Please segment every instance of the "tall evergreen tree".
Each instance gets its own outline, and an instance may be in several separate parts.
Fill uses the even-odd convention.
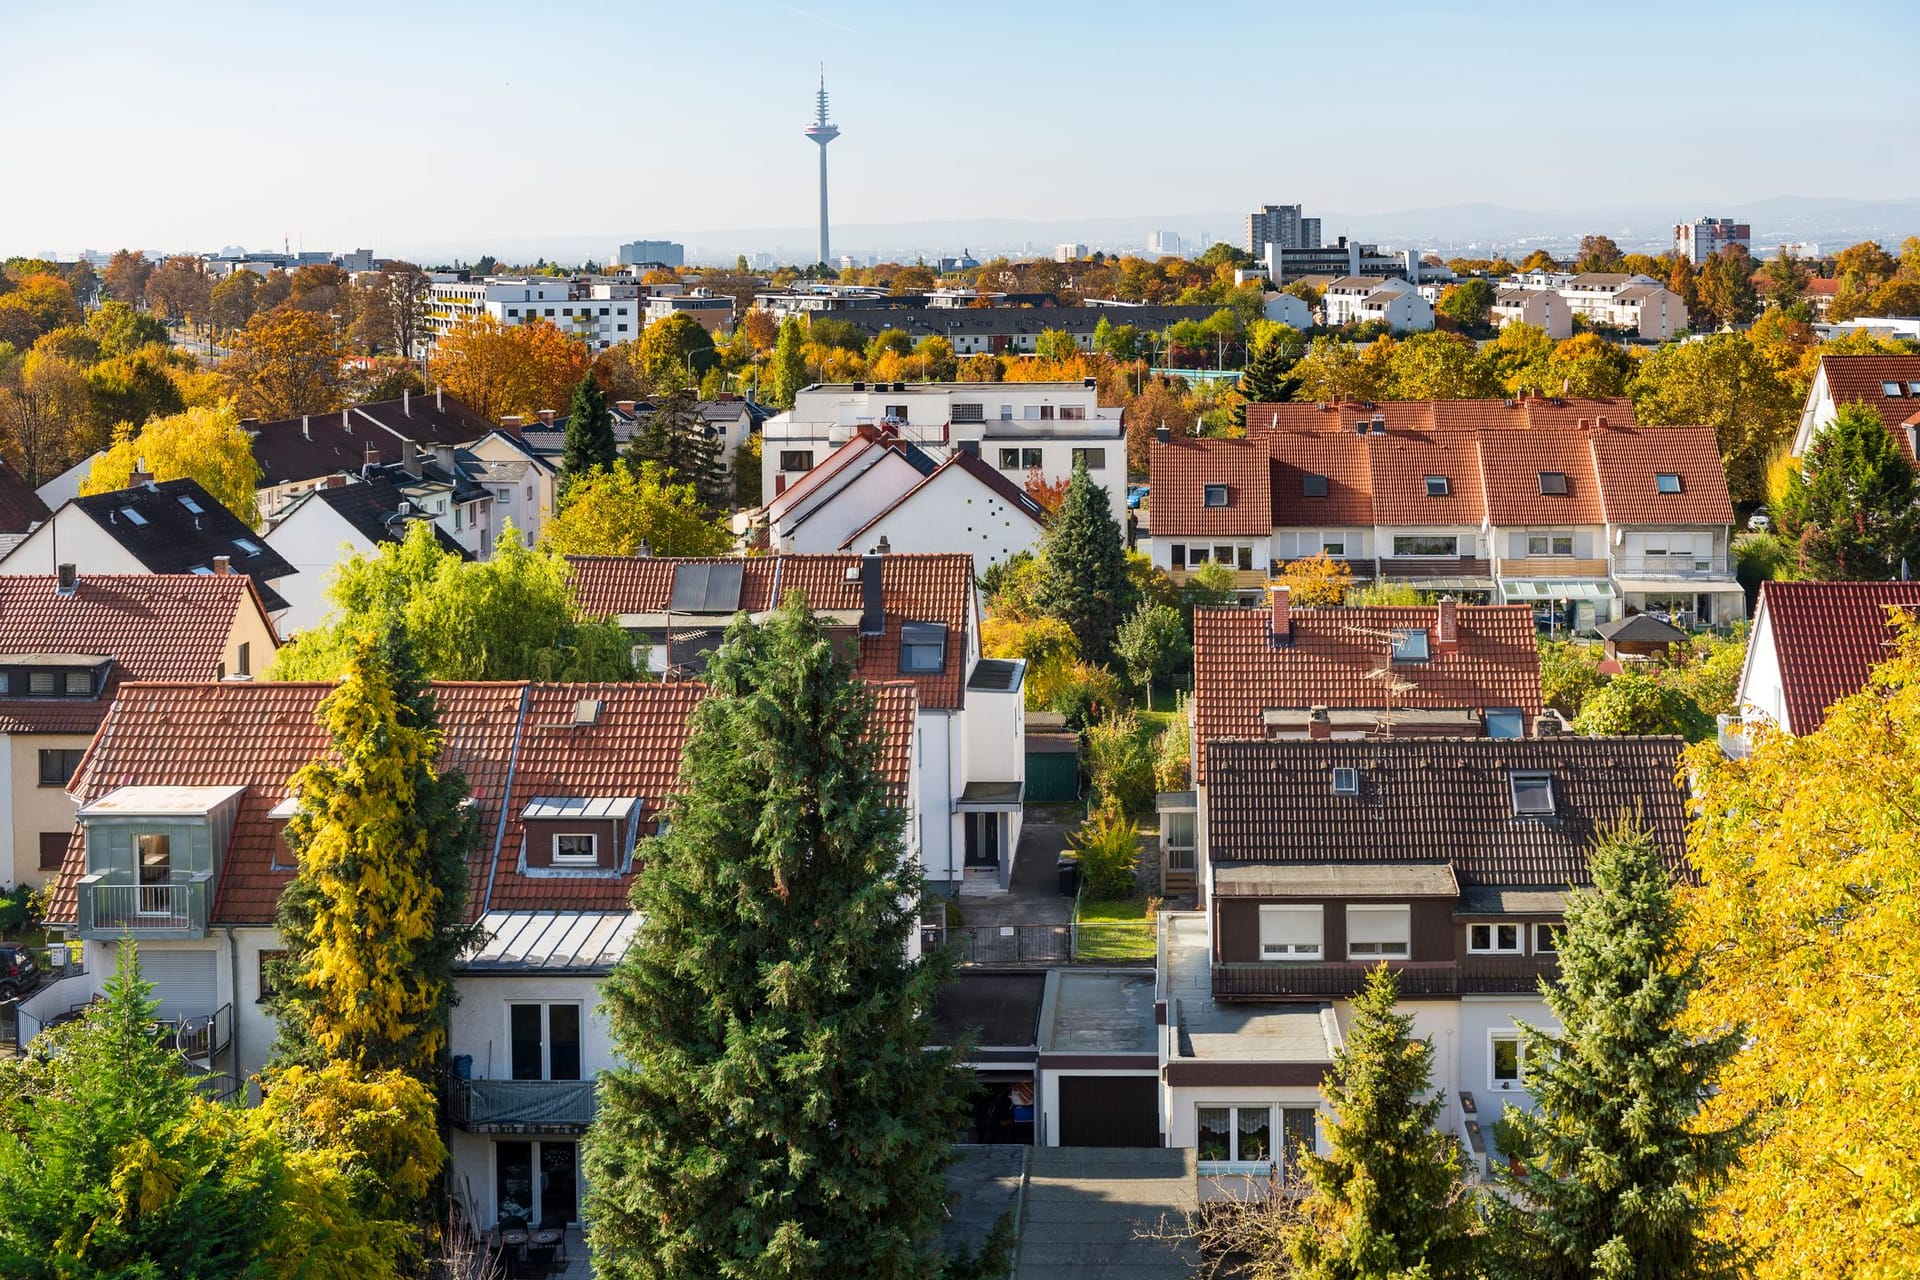
[[[797,317],[790,316],[780,324],[763,388],[767,402],[780,409],[793,406],[796,393],[807,384],[808,370],[804,350],[807,340],[807,330]]]
[[[1288,1251],[1300,1280],[1396,1280],[1405,1276],[1437,1280],[1480,1274],[1477,1219],[1463,1181],[1464,1163],[1456,1141],[1434,1128],[1446,1101],[1429,1093],[1434,1052],[1430,1041],[1412,1039],[1413,1017],[1396,1012],[1397,979],[1384,964],[1370,971],[1365,989],[1354,1001],[1351,1029],[1323,1088],[1335,1114],[1327,1129],[1328,1155],[1302,1154],[1300,1161],[1306,1189],[1299,1222],[1288,1234]]]
[[[1819,431],[1808,448],[1800,474],[1791,476],[1780,516],[1782,530],[1799,541],[1802,573],[1819,580],[1889,580],[1898,576],[1903,560],[1915,571],[1920,567],[1920,479],[1873,407],[1858,403],[1840,406],[1834,421]]]
[[[1547,1005],[1563,1027],[1558,1034],[1523,1026],[1523,1076],[1537,1103],[1537,1112],[1510,1111],[1500,1127],[1501,1142],[1517,1164],[1502,1180],[1522,1212],[1510,1217],[1511,1273],[1550,1280],[1673,1280],[1726,1273],[1733,1261],[1722,1244],[1705,1239],[1703,1228],[1711,1195],[1737,1160],[1742,1127],[1702,1130],[1696,1115],[1741,1042],[1738,1028],[1703,1037],[1682,1030],[1682,1016],[1699,983],[1697,964],[1680,942],[1681,913],[1658,848],[1647,831],[1625,822],[1602,833],[1589,860],[1594,889],[1570,895],[1560,952],[1561,979],[1543,987]]]
[[[1247,404],[1284,402],[1292,400],[1302,381],[1291,374],[1299,353],[1292,344],[1275,337],[1257,347],[1243,371],[1237,388],[1245,402],[1235,408],[1235,422],[1245,427]]]
[[[636,470],[649,461],[657,464],[666,482],[692,485],[702,504],[714,512],[727,510],[731,504],[731,489],[717,436],[710,433],[691,390],[683,388],[663,397],[627,449],[626,460]]]
[[[602,990],[621,1067],[602,1076],[599,1115],[584,1144],[597,1273],[612,1280],[790,1280],[847,1275],[882,1280],[930,1273],[928,1246],[944,1197],[942,1169],[960,1118],[952,1051],[930,1051],[928,1011],[947,964],[940,958],[906,959],[922,882],[905,840],[904,818],[888,799],[869,694],[816,616],[795,600],[760,627],[740,618],[706,672],[714,694],[698,706],[667,833],[648,842],[632,902],[646,925]]]
[[[1092,481],[1083,462],[1078,463],[1046,538],[1042,556],[1038,600],[1043,611],[1063,621],[1073,630],[1084,661],[1105,665],[1113,660],[1118,628],[1133,606],[1137,592],[1127,572],[1126,555],[1119,527],[1114,521],[1107,489]]]
[[[611,468],[617,459],[618,451],[607,399],[595,378],[589,373],[576,384],[568,412],[563,444],[562,465],[563,481],[570,482],[594,467]]]
[[[463,775],[435,768],[439,742],[434,701],[402,632],[395,628],[382,639],[360,638],[338,687],[321,702],[318,715],[333,737],[332,753],[305,766],[289,783],[301,804],[285,831],[299,869],[281,898],[277,923],[287,951],[278,968],[271,1008],[280,1025],[274,1060],[281,1065],[345,1062],[364,1074],[398,1069],[430,1085],[438,1079],[453,998],[452,964],[476,933],[465,922],[466,856],[478,839],[476,816],[462,804],[468,793]]]

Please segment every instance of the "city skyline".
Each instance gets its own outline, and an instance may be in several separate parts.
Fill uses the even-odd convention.
[[[697,239],[704,228],[803,228],[814,222],[816,160],[792,138],[825,60],[835,69],[835,120],[855,132],[833,150],[835,219],[846,226],[1015,217],[1043,224],[1128,215],[1144,234],[1179,209],[1248,209],[1276,199],[1332,211],[1407,209],[1484,201],[1556,214],[1620,202],[1624,175],[1635,204],[1671,204],[1674,220],[1727,211],[1768,191],[1818,190],[1860,199],[1908,199],[1910,177],[1886,157],[1920,150],[1920,124],[1901,114],[1896,77],[1867,70],[1838,95],[1776,93],[1795,65],[1791,45],[1767,41],[1722,65],[1689,52],[1683,93],[1648,92],[1645,52],[1578,52],[1590,16],[1495,3],[1443,19],[1398,2],[1368,12],[1367,28],[1399,37],[1379,45],[1369,94],[1345,92],[1353,20],[1326,12],[1284,16],[1242,3],[1209,6],[1202,22],[1178,27],[1145,6],[1028,10],[989,2],[965,29],[990,34],[967,44],[946,17],[862,3],[748,6],[728,34],[752,38],[716,61],[712,25],[695,17],[590,2],[551,22],[504,5],[417,4],[397,13],[346,0],[330,14],[339,37],[316,43],[307,15],[204,0],[155,12],[115,0],[25,8],[10,19],[26,58],[0,89],[0,130],[17,143],[0,167],[34,198],[0,208],[0,251],[277,246],[375,249],[592,237]],[[1655,31],[1675,51],[1719,47],[1728,8],[1674,11],[1636,2],[1609,12],[1611,32]],[[1829,19],[1872,38],[1889,69],[1920,53],[1920,18],[1908,6],[1873,0]],[[72,137],[114,138],[158,105],[176,144],[115,149],[111,182]],[[517,191],[587,174],[598,193],[588,204],[509,198]],[[646,46],[645,76],[601,73],[579,50],[633,47]],[[979,90],[960,97],[927,93],[934,71],[961,63]],[[1272,50],[1271,64],[1221,72],[1225,51]],[[1792,11],[1771,2],[1738,10],[1752,30]],[[1819,175],[1782,167],[1818,142]],[[1702,132],[1684,123],[1707,108],[1728,126]],[[1175,228],[1233,241],[1233,226]],[[449,200],[442,184],[484,192],[485,199]],[[46,129],[43,111],[59,100],[63,127]],[[1499,104],[1533,100],[1547,109],[1513,113]],[[1064,49],[1088,74],[1060,74]],[[1609,66],[1636,66],[1632,91]]]

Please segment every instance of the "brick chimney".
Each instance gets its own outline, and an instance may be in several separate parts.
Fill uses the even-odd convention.
[[[524,419],[519,415],[504,415],[501,420],[501,429],[509,434],[517,436],[521,434]]]
[[[217,555],[212,558],[212,568],[215,576],[228,576],[232,574],[230,557],[226,555]]]
[[[1290,588],[1284,585],[1276,585],[1271,588],[1270,642],[1276,646],[1290,645],[1292,637],[1292,625],[1290,615]]]
[[[544,425],[551,426],[557,415],[557,411],[552,409],[542,409],[538,411],[538,415]]]
[[[1308,733],[1309,740],[1329,740],[1331,736],[1331,726],[1329,710],[1326,706],[1314,706],[1309,708]]]
[[[1453,596],[1442,596],[1437,604],[1437,617],[1434,638],[1434,648],[1436,656],[1456,652],[1458,645],[1458,602]]]
[[[152,482],[154,478],[153,474],[147,469],[147,463],[145,457],[139,457],[130,473],[128,488],[138,488]]]
[[[630,399],[622,399],[614,402],[614,407],[622,413],[630,416],[635,413],[637,405],[637,401]]]

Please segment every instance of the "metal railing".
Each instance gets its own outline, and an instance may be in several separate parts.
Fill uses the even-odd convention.
[[[1631,556],[1615,555],[1610,558],[1613,576],[1633,578],[1672,579],[1677,581],[1700,580],[1726,580],[1734,577],[1733,565],[1726,556],[1698,556],[1688,555]]]
[[[190,1015],[175,1022],[172,1036],[174,1048],[191,1063],[210,1062],[231,1043],[232,1035],[233,1011],[231,1004],[226,1004],[208,1015]]]
[[[533,1080],[473,1080],[450,1077],[447,1097],[448,1119],[454,1126],[476,1132],[583,1132],[597,1115],[597,1082],[593,1080],[561,1081]]]
[[[1402,996],[1533,993],[1542,978],[1552,980],[1558,973],[1557,961],[1550,958],[1470,956],[1457,961],[1388,962],[1398,980]],[[1364,987],[1368,973],[1379,962],[1220,962],[1211,967],[1214,995],[1222,997],[1285,997],[1318,998],[1352,996]]]
[[[83,877],[79,885],[79,931],[82,937],[116,937],[127,932],[133,934],[163,932],[205,934],[211,874],[201,873],[189,880],[160,884],[140,884],[110,881],[98,874]]]
[[[928,921],[922,923],[922,951],[948,950],[961,966],[1021,966],[1080,964],[1110,966],[1153,963],[1157,941],[1157,920],[1138,920],[955,926]]]

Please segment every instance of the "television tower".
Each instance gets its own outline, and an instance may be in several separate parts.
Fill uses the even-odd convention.
[[[817,112],[815,122],[805,130],[805,136],[818,144],[820,160],[819,193],[820,200],[818,262],[823,263],[829,262],[829,242],[827,145],[839,136],[839,129],[828,120],[828,94],[824,86],[824,71],[822,67],[820,86],[817,92]]]

